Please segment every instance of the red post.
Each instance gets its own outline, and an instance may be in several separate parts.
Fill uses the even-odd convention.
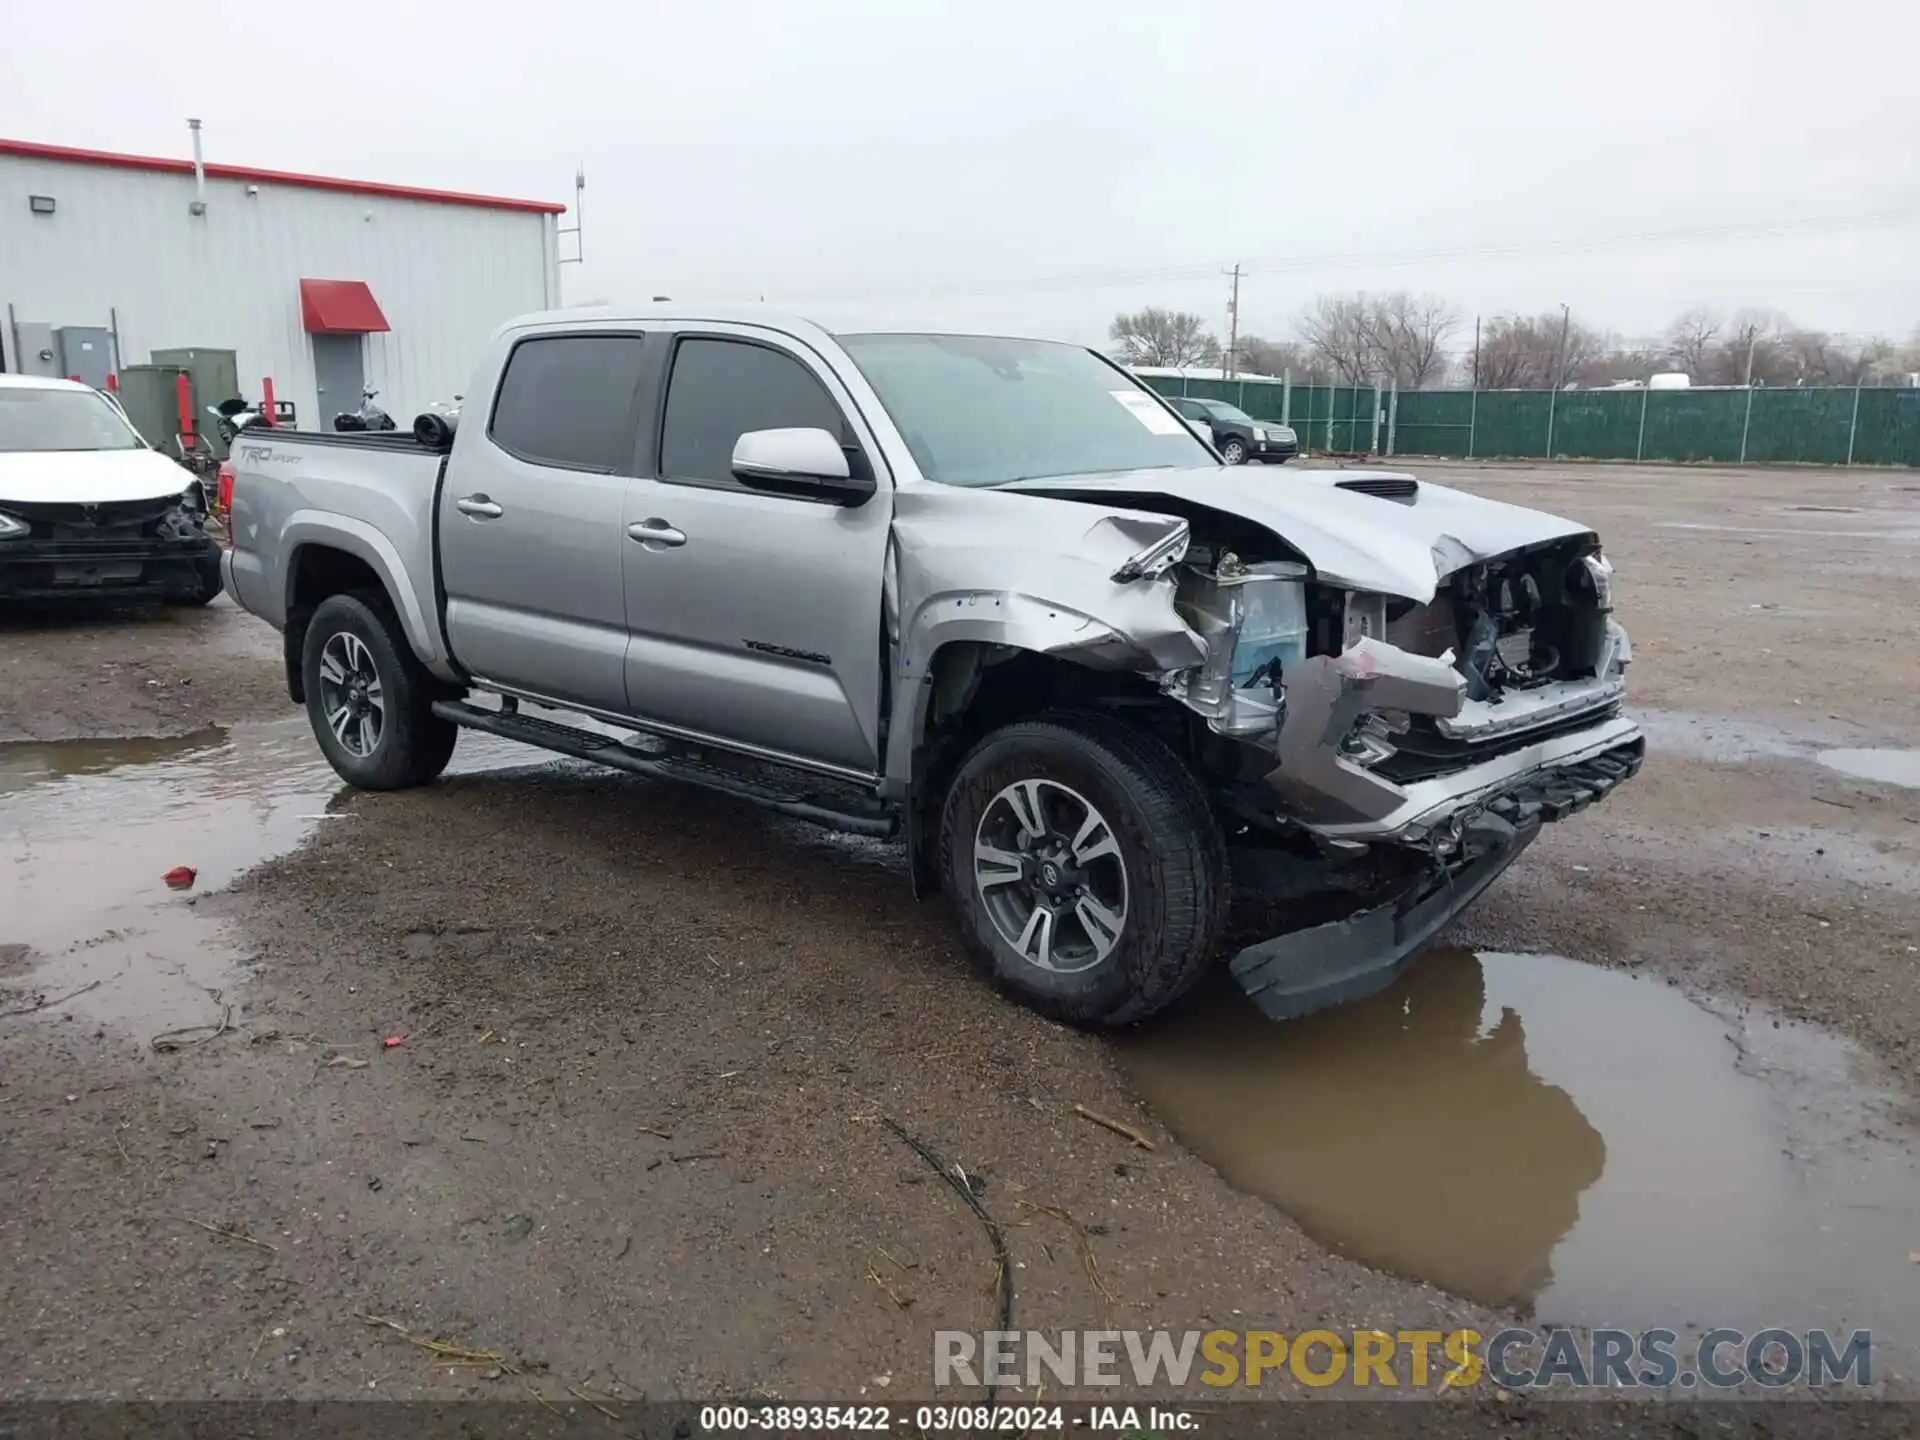
[[[191,438],[195,432],[189,376],[182,374],[176,377],[176,395],[180,436]]]
[[[111,372],[106,378],[106,387],[109,392],[117,394],[118,386],[117,374]]]
[[[271,377],[264,377],[262,381],[262,414],[266,425],[272,428],[275,424],[275,398],[273,381]]]

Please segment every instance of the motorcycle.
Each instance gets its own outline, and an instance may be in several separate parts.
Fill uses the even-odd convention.
[[[370,387],[363,390],[362,404],[356,412],[341,412],[334,417],[333,427],[336,432],[391,431],[396,428],[395,423],[389,415],[373,402],[379,391]]]
[[[215,405],[208,405],[207,410],[223,443],[230,447],[233,441],[246,429],[254,425],[264,423],[264,417],[258,406],[242,397],[236,396]]]

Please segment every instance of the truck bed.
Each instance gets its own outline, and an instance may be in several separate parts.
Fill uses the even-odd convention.
[[[441,450],[421,443],[411,432],[319,432],[277,428],[248,430],[232,445],[233,493],[230,521],[236,542],[227,555],[226,580],[240,605],[284,629],[291,580],[301,563],[302,546],[316,543],[346,550],[370,567],[387,588],[422,659],[432,666],[446,660],[435,590],[435,504],[447,457]]]

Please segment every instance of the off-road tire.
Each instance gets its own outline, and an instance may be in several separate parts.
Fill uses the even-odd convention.
[[[1184,995],[1215,960],[1229,904],[1229,874],[1224,839],[1200,784],[1184,762],[1159,738],[1097,714],[1056,711],[988,734],[961,761],[948,788],[938,833],[941,884],[968,946],[999,989],[1045,1015],[1079,1026],[1105,1029],[1132,1025],[1161,1011]],[[1099,807],[1118,843],[1127,876],[1127,919],[1110,953],[1087,969],[1066,973],[1041,968],[1004,939],[990,916],[974,868],[974,841],[982,816],[1003,788],[1027,777],[1069,786]]]
[[[428,783],[446,769],[460,732],[455,724],[431,713],[438,686],[415,655],[385,597],[377,594],[336,594],[320,603],[307,626],[302,653],[302,669],[307,710],[317,741],[335,771],[354,787],[370,790],[405,789]],[[343,633],[356,637],[371,655],[386,703],[379,736],[368,756],[355,755],[342,744],[328,723],[321,681],[322,656],[330,639]]]

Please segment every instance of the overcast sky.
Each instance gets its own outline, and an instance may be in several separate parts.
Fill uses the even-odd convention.
[[[0,53],[0,135],[95,148],[185,156],[189,112],[204,118],[209,160],[566,201],[585,164],[587,264],[566,269],[567,298],[768,299],[840,324],[942,324],[1101,340],[1116,310],[1160,303],[1224,317],[1227,265],[1244,264],[1244,330],[1276,336],[1318,291],[1405,288],[1444,293],[1467,315],[1571,306],[1581,321],[1634,336],[1655,334],[1685,306],[1766,304],[1833,331],[1912,334],[1920,316],[1920,7],[1911,0],[1614,0],[1602,5],[1532,0],[1278,4],[1244,0],[721,0],[325,5],[289,0],[172,5],[92,0],[85,7],[12,4]]]

